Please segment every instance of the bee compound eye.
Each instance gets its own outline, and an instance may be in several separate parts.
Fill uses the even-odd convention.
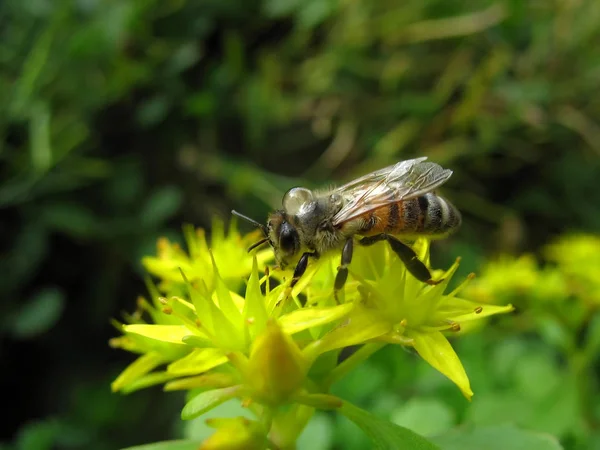
[[[286,253],[295,253],[296,249],[298,245],[298,239],[299,239],[297,231],[288,222],[284,222],[280,228],[279,245],[282,250]]]
[[[284,195],[283,202],[283,207],[286,212],[294,215],[298,213],[302,207],[304,205],[313,200],[313,193],[309,189],[301,187],[296,187],[291,189]]]

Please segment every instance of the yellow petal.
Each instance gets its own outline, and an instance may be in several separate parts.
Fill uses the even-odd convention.
[[[167,325],[145,324],[133,324],[131,325],[124,325],[123,330],[128,333],[137,334],[148,338],[170,343],[184,345],[182,339],[184,336],[192,334],[188,327],[181,325]]]
[[[145,375],[137,379],[131,383],[124,386],[121,392],[128,394],[136,391],[142,389],[156,385],[164,383],[174,378],[174,375],[163,371],[158,372],[153,372]]]
[[[265,299],[260,290],[260,285],[257,261],[254,257],[252,272],[250,276],[246,290],[245,297],[246,298],[243,313],[244,317],[251,340],[253,340],[262,333],[266,325],[268,317],[265,304]]]
[[[414,339],[414,347],[423,359],[455,383],[460,389],[465,397],[470,400],[473,395],[469,380],[460,360],[445,336],[440,332],[433,332],[423,333],[412,330],[407,330],[407,335]]]
[[[235,384],[235,379],[231,374],[214,372],[191,377],[186,377],[171,381],[165,384],[164,389],[165,391],[188,390],[199,388],[208,388],[213,389],[220,388],[224,388]]]
[[[353,308],[353,303],[347,303],[335,306],[319,308],[319,307],[299,309],[283,316],[278,320],[285,333],[290,334],[294,334],[309,328],[326,324],[339,319],[348,314]]]
[[[465,299],[453,298],[450,305],[442,307],[436,314],[444,312],[444,317],[452,321],[461,322],[476,320],[493,315],[512,312],[514,308],[511,304],[504,306],[477,303]]]
[[[220,349],[210,348],[202,348],[194,350],[188,355],[170,364],[167,368],[167,372],[176,375],[194,375],[204,372],[227,362],[227,359],[224,355],[224,351]]]
[[[319,355],[328,351],[340,348],[364,343],[387,333],[392,329],[392,323],[385,319],[379,312],[364,308],[355,308],[343,323],[328,333],[322,338],[306,347],[303,351],[309,359],[315,358]]]
[[[231,322],[236,325],[241,325],[241,320],[242,316],[240,311],[235,304],[229,290],[220,275],[212,253],[210,253],[212,259],[214,287],[215,291],[212,298],[217,300],[218,307]]]
[[[126,368],[113,382],[111,385],[112,392],[116,392],[122,390],[127,386],[148,373],[158,366],[166,362],[163,356],[158,353],[148,353],[138,358],[128,366]]]

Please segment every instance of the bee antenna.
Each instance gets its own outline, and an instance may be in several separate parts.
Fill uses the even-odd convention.
[[[268,237],[268,231],[266,226],[249,217],[242,214],[232,209],[231,213],[236,216],[249,222],[257,227],[261,229],[266,238],[267,235]],[[259,245],[265,242],[261,242],[257,245]]]
[[[248,252],[252,252],[251,251],[267,242],[268,242],[268,238],[264,238],[259,241],[255,243],[248,248]]]

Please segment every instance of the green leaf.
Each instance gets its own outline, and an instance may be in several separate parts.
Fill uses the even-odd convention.
[[[438,435],[450,429],[454,424],[455,420],[453,411],[447,405],[436,399],[413,398],[396,410],[391,417],[392,422],[410,429],[424,436],[433,436]]]
[[[298,438],[297,445],[298,449],[323,450],[327,450],[332,448],[333,432],[333,427],[332,418],[328,415],[324,413],[316,413],[308,423],[306,427]]]
[[[50,122],[51,116],[50,109],[47,103],[43,102],[36,102],[31,109],[31,118],[29,126],[30,140],[30,159],[33,170],[39,173],[45,172],[51,167],[53,158],[51,144],[50,131],[51,127]]]
[[[462,429],[453,430],[432,440],[438,444],[442,450],[504,450],[508,449],[513,450],[562,450],[562,447],[556,438],[548,434],[541,433],[523,430],[518,428],[513,425],[497,425],[482,428]]]
[[[349,403],[345,402],[339,411],[361,428],[370,438],[374,444],[373,449],[378,450],[439,450],[439,447],[421,436],[408,429],[377,417]]]
[[[165,187],[152,194],[143,207],[140,215],[142,224],[146,226],[156,226],[162,223],[174,215],[180,207],[183,199],[180,189],[173,187]]]
[[[10,323],[13,336],[23,339],[31,338],[41,334],[52,328],[61,316],[64,306],[64,295],[62,291],[55,287],[46,287],[41,290],[18,311],[16,316]]]
[[[39,218],[47,227],[77,238],[87,239],[100,231],[99,220],[89,207],[84,205],[66,201],[64,202],[56,202],[50,203],[41,209]]]
[[[181,440],[175,440],[173,441],[166,441],[125,448],[120,450],[197,450],[202,442],[197,441]]]
[[[181,414],[182,420],[188,420],[193,419],[199,416],[232,398],[235,397],[239,389],[239,385],[231,387],[203,392],[192,398],[184,407]]]
[[[207,425],[205,420],[213,418],[224,418],[245,417],[248,419],[253,419],[254,417],[248,408],[243,407],[239,401],[233,400],[225,402],[206,413],[203,416],[183,423],[183,436],[188,439],[195,439],[203,441],[213,434],[215,432],[214,428]]]
[[[50,450],[55,447],[62,430],[61,424],[58,421],[50,419],[51,420],[37,421],[29,422],[20,429],[19,429],[16,440],[16,448],[20,450],[36,449],[37,450]]]
[[[587,362],[593,361],[596,356],[600,351],[600,315],[596,314],[590,322],[587,335],[584,346],[584,354]]]

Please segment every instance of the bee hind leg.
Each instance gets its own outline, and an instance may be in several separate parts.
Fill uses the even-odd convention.
[[[384,234],[377,235],[363,238],[358,242],[362,245],[368,246],[373,244],[382,240],[387,240],[394,252],[401,260],[412,275],[420,281],[430,285],[438,285],[442,280],[432,280],[430,271],[411,248],[393,236]]]
[[[346,242],[343,248],[341,258],[341,263],[338,269],[334,284],[334,295],[336,303],[340,303],[338,299],[338,293],[344,286],[347,280],[348,274],[348,270],[347,266],[351,263],[352,259],[353,251],[353,239],[349,238]]]

